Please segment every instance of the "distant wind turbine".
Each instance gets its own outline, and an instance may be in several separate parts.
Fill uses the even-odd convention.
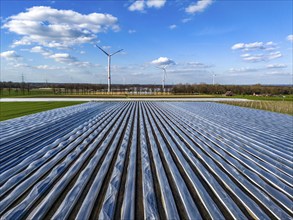
[[[213,75],[213,86],[215,83],[215,78],[216,74],[213,73],[212,77]]]
[[[108,56],[108,93],[112,92],[111,91],[111,57],[116,54],[122,51],[124,49],[121,49],[111,54],[106,52],[106,51],[97,45],[96,45],[98,48]]]
[[[165,91],[165,87],[166,75],[166,67],[169,65],[167,65],[163,67],[157,67],[155,68],[162,69],[164,71],[162,83],[162,87],[163,91]]]

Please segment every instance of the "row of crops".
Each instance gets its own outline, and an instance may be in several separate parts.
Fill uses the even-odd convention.
[[[215,103],[179,102],[92,102],[75,106],[58,109],[16,119],[1,122],[0,141],[0,189],[1,193],[0,216],[4,219],[180,219],[288,219],[293,218],[292,207],[292,148],[293,144],[292,129],[293,117],[291,116]]]

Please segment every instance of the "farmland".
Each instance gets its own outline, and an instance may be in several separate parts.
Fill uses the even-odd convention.
[[[82,103],[83,102],[79,102],[69,101],[67,102],[0,102],[0,121],[1,121],[22,116],[35,113],[52,109],[74,105]]]
[[[216,103],[204,102],[155,102],[138,101],[134,102],[93,102],[62,108],[1,122],[0,149],[1,158],[0,175],[1,198],[0,215],[5,219],[145,219],[289,219],[293,217],[292,205],[292,116]]]
[[[291,101],[247,101],[249,102],[241,101],[242,102],[234,101],[223,101],[222,103],[239,106],[243,107],[252,108],[269,111],[293,115],[293,102]]]

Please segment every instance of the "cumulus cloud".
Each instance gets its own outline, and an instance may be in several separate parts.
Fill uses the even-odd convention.
[[[12,50],[10,51],[1,52],[0,54],[0,58],[1,57],[7,60],[15,60],[21,58],[21,56],[17,54],[14,50]]]
[[[288,66],[285,64],[270,64],[266,66],[268,69],[280,69],[285,68]]]
[[[287,40],[293,42],[293,35],[288,35],[287,38]]]
[[[21,40],[14,42],[13,46],[24,45],[29,45],[33,43],[48,47],[63,48],[67,48],[74,45],[86,43],[89,43],[96,39],[96,34],[102,32],[107,32],[108,30],[119,31],[118,19],[112,15],[99,13],[81,14],[72,10],[60,10],[45,6],[36,6],[30,8],[25,11],[13,16],[9,17],[4,24],[3,27],[14,33],[23,36]]]
[[[213,0],[200,0],[195,3],[190,4],[186,9],[185,7],[185,11],[190,14],[194,14],[196,13],[203,12],[207,7],[213,3]]]
[[[17,47],[15,46],[26,45],[31,45],[32,43],[28,37],[24,37],[20,40],[16,41],[13,42],[12,48]]]
[[[235,44],[230,48],[233,50],[238,50],[244,53],[240,55],[243,61],[252,62],[259,62],[273,60],[282,57],[282,55],[280,51],[276,51],[277,47],[277,44],[271,41],[269,42],[263,42],[243,43],[239,43]]]
[[[263,43],[265,42],[256,42],[252,43],[239,43],[235,44],[230,48],[233,50],[241,50],[245,51],[254,50],[272,50],[276,49],[276,45],[277,46],[275,43],[271,42]]]
[[[177,28],[177,25],[173,24],[174,25],[171,25],[170,24],[169,29],[172,30]]]
[[[62,63],[67,63],[71,64],[72,63],[77,62],[77,58],[74,57],[67,53],[57,53],[52,55],[49,57],[53,59],[57,62]]]
[[[75,57],[74,57],[67,53],[55,53],[55,54],[51,51],[44,48],[40,46],[36,46],[32,48],[31,48],[30,52],[34,53],[38,53],[42,54],[45,58],[50,58],[54,60],[59,63],[71,65],[73,65],[77,67],[85,67],[94,66],[90,62],[80,61]],[[42,65],[38,67],[35,68],[40,69],[57,69],[54,67],[55,68],[50,68],[46,65]],[[83,54],[86,52],[82,51],[79,53]]]
[[[159,57],[159,58],[152,61],[151,60],[151,64],[157,65],[159,66],[163,66],[175,64],[176,63],[172,60],[166,57]]]
[[[146,0],[146,4],[149,8],[153,7],[156,8],[160,8],[164,6],[166,2],[166,0],[148,0],[147,2]]]
[[[16,51],[12,50],[8,51],[2,52],[0,54],[0,57],[4,59],[7,63],[6,64],[11,67],[16,68],[27,68],[31,67],[27,64],[23,62],[23,57],[18,54],[17,53]]]
[[[145,4],[144,0],[138,0],[136,1],[129,6],[128,9],[130,11],[142,11],[140,12],[144,11],[145,5]]]
[[[50,56],[51,54],[52,56],[52,52],[40,46],[36,46],[32,48],[31,48],[30,52],[35,53],[39,53],[46,57]]]
[[[130,11],[135,11],[144,12],[145,10],[145,8],[160,8],[164,6],[166,2],[166,0],[148,0],[146,1],[142,0],[138,0],[134,2],[128,7],[129,12]]]

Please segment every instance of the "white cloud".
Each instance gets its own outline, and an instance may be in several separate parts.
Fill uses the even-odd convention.
[[[285,64],[270,64],[266,66],[268,69],[276,69],[285,68],[288,66]]]
[[[207,7],[213,3],[213,0],[200,0],[195,3],[190,4],[186,9],[185,7],[185,11],[190,14],[194,14],[199,12],[203,12]]]
[[[275,51],[277,52],[271,52],[271,53],[267,55],[267,59],[271,60],[276,59],[282,57],[282,55],[280,51]]]
[[[276,45],[277,46],[275,43],[271,42],[263,43],[265,42],[255,42],[253,43],[239,43],[235,44],[230,48],[233,50],[242,50],[246,51],[253,50],[266,50],[268,51],[276,49]]]
[[[244,49],[245,48],[244,44],[245,45],[244,43],[236,43],[238,44],[234,44],[231,48],[233,50]]]
[[[244,61],[253,62],[257,62],[273,60],[278,58],[282,57],[282,55],[280,51],[275,51],[277,52],[273,52],[266,54],[248,54],[250,53],[242,54],[241,56]]]
[[[34,46],[36,47],[31,48],[30,52],[35,53],[39,53],[46,57],[50,56],[51,54],[52,56],[52,52],[48,50],[43,48],[44,47],[38,46]]]
[[[192,20],[191,18],[185,18],[181,20],[182,23],[186,23]]]
[[[195,68],[209,68],[214,66],[212,65],[210,65],[199,62],[186,62],[188,63],[184,64],[183,65]]]
[[[289,41],[293,42],[293,35],[288,35],[286,39]]]
[[[145,1],[143,0],[138,0],[134,2],[128,7],[129,12],[130,11],[135,11],[144,12],[145,10],[145,8],[160,8],[164,6],[166,2],[166,0],[149,0]]]
[[[174,25],[171,25],[170,24],[169,29],[172,30],[177,28],[177,25],[173,24]]]
[[[273,71],[271,72],[267,72],[266,75],[275,75],[280,76],[285,75],[283,76],[291,75],[293,74],[289,72],[279,71]]]
[[[244,54],[240,55],[243,60],[249,62],[259,62],[272,60],[277,58],[282,57],[282,55],[280,51],[276,51],[277,47],[277,44],[271,41],[269,42],[263,42],[243,43],[239,43],[235,44],[230,48],[233,50],[240,50]],[[256,53],[258,52],[262,51],[261,52],[263,53]],[[247,53],[248,50],[251,53]]]
[[[49,56],[49,58],[51,58],[55,60],[55,61],[59,63],[66,64],[73,66],[80,67],[88,67],[93,66],[93,64],[89,62],[85,61],[80,61],[75,57],[74,57],[67,53],[57,53]]]
[[[15,68],[29,68],[32,66],[27,65],[29,64],[23,63],[17,63],[13,65]]]
[[[111,48],[111,46],[110,46],[104,45],[106,46],[102,46],[102,49],[106,50],[110,50]]]
[[[66,69],[63,67],[49,66],[47,65],[40,65],[33,67],[40,70],[57,70]]]
[[[166,2],[166,0],[148,0],[146,3],[146,4],[149,8],[152,7],[156,8],[160,8],[164,6]]]
[[[136,30],[132,29],[131,29],[127,31],[129,32],[127,33],[131,34],[136,33]]]
[[[245,55],[241,55],[241,56],[244,61],[253,62],[258,62],[265,61],[266,58],[264,54],[257,54],[253,55],[249,54],[243,54]]]
[[[7,60],[15,60],[21,58],[21,56],[17,54],[14,50],[10,50],[12,51],[7,51],[0,53],[0,57],[1,57]]]
[[[12,48],[17,47],[15,46],[26,45],[31,45],[32,43],[29,38],[25,37],[24,36],[21,40],[15,41],[13,43]]]
[[[229,71],[231,73],[242,73],[255,72],[259,71],[259,69],[247,67],[242,67],[240,68],[230,68]]]
[[[168,74],[172,74],[173,75],[172,78],[179,76],[191,78],[195,75],[200,76],[198,75],[204,76],[211,73],[209,69],[210,68],[214,66],[206,64],[200,62],[196,62],[192,61],[193,62],[184,62],[176,63],[176,66],[172,66],[172,68],[168,69]]]
[[[172,60],[166,57],[159,57],[158,59],[151,61],[151,65],[152,64],[160,66],[163,66],[175,64],[176,63]]]
[[[52,55],[49,57],[53,59],[57,62],[62,63],[73,63],[77,62],[77,58],[74,57],[67,53],[57,53]]]
[[[145,4],[144,0],[138,0],[136,1],[129,6],[128,9],[130,11],[140,11],[140,12],[144,11],[145,5]]]
[[[7,28],[9,31],[17,34],[23,36],[21,40],[14,42],[13,46],[24,45],[28,45],[34,43],[47,47],[66,48],[78,44],[89,43],[96,39],[96,34],[102,32],[106,32],[109,30],[118,31],[119,29],[117,18],[109,14],[94,13],[88,14],[81,14],[72,10],[60,10],[45,6],[36,6],[26,10],[26,11],[10,17],[6,21],[3,26],[3,28]]]

